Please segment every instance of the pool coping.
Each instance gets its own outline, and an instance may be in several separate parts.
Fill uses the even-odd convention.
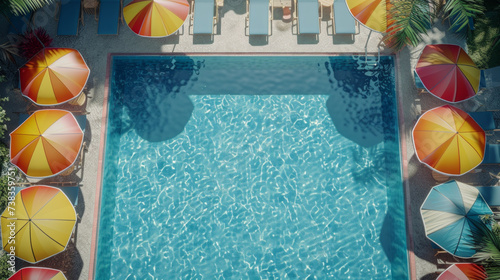
[[[94,202],[94,210],[90,254],[90,258],[88,279],[93,280],[95,275],[97,247],[97,233],[99,228],[99,224],[101,197],[101,191],[103,175],[103,167],[107,127],[109,90],[110,86],[109,84],[113,58],[115,56],[350,56],[357,55],[364,56],[366,53],[332,53],[326,52],[316,53],[294,52],[283,53],[269,52],[239,52],[235,53],[221,52],[180,52],[176,53],[108,53],[107,60],[102,112],[99,150],[97,172],[96,178],[97,182]],[[395,93],[397,97],[398,110],[397,114],[398,118],[401,170],[404,190],[406,242],[407,246],[407,258],[409,279],[416,280],[416,266],[412,230],[413,229],[410,202],[410,195],[408,169],[408,164],[406,138],[404,131],[405,124],[403,110],[403,99],[401,85],[398,78],[399,68],[399,54],[386,54],[384,53],[380,55],[395,57]],[[367,53],[374,56],[377,53]]]

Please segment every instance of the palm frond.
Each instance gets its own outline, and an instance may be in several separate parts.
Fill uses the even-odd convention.
[[[3,14],[7,16],[11,14],[16,15],[24,15],[34,11],[46,5],[54,2],[54,0],[0,0],[0,10]]]
[[[449,19],[451,24],[449,29],[459,32],[463,30],[467,30],[469,27],[469,20],[473,19],[479,15],[482,15],[485,9],[484,5],[482,0],[448,0],[444,6],[443,11],[448,19]]]
[[[395,1],[389,11],[389,27],[384,39],[387,45],[396,51],[402,50],[407,44],[414,46],[421,42],[423,35],[427,34],[427,30],[430,28],[433,16],[430,11],[430,1],[426,0],[401,0],[399,1]]]
[[[479,221],[471,220],[472,224],[471,231],[472,232],[471,236],[473,239],[474,244],[473,245],[476,250],[476,253],[473,257],[475,261],[483,265],[485,269],[489,279],[500,279],[500,233],[497,228],[491,228],[487,225]]]
[[[0,60],[6,63],[10,62],[16,65],[15,55],[16,56],[18,56],[18,54],[16,46],[10,43],[2,43],[4,44],[0,44]]]

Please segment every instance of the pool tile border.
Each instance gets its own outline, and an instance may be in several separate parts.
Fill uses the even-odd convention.
[[[197,53],[108,53],[105,78],[101,125],[101,130],[97,171],[97,183],[94,202],[94,210],[92,232],[89,269],[89,280],[93,280],[95,275],[96,258],[97,250],[97,237],[101,198],[101,192],[103,172],[103,166],[107,128],[109,91],[110,73],[111,75],[113,56],[120,56],[202,56],[340,56],[365,55],[365,53],[327,53],[329,52],[315,53],[292,52],[286,53],[264,52],[241,52],[237,53],[217,52],[201,52]],[[413,229],[410,202],[410,196],[408,176],[408,161],[406,149],[407,147],[406,143],[405,126],[403,110],[403,101],[402,91],[398,77],[399,69],[399,54],[380,54],[385,55],[395,56],[395,83],[398,108],[398,123],[399,129],[402,175],[404,190],[404,194],[406,222],[407,250],[409,273],[409,279],[416,280],[416,268],[413,239],[412,230]],[[369,53],[371,56],[375,53]]]
[[[110,74],[113,54],[109,52],[107,59],[106,74],[105,78],[103,102],[102,110],[101,123],[101,130],[99,150],[97,172],[97,183],[94,201],[94,212],[92,229],[91,248],[90,252],[89,275],[89,280],[94,279],[97,249],[97,235],[99,218],[101,197],[102,176],[105,145],[107,125],[108,113],[108,107],[109,85]]]
[[[396,53],[395,68],[396,96],[397,95],[398,112],[399,134],[401,163],[402,171],[402,176],[404,191],[406,231],[407,241],[407,249],[409,273],[409,279],[416,280],[416,263],[414,249],[412,214],[411,207],[408,165],[407,147],[405,129],[406,125],[404,120],[403,99],[401,84],[399,78],[400,69],[399,64],[400,60],[399,53]]]

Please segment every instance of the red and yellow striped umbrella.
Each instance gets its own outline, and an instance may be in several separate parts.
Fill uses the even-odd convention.
[[[487,279],[488,277],[484,268],[480,265],[472,263],[457,263],[452,265],[443,272],[438,276],[437,280],[478,280]]]
[[[74,116],[70,112],[62,110],[51,109],[35,111],[32,115],[10,134],[10,158],[12,163],[28,176],[41,178],[53,176],[62,172],[73,164],[77,157],[83,141],[83,132]]]
[[[123,12],[125,20],[132,31],[141,36],[148,37],[164,37],[173,34],[182,26],[188,15],[189,11],[189,3],[185,0],[135,0],[124,7]]]
[[[476,123],[472,117],[465,112],[457,108],[450,105],[445,105],[428,111],[421,116],[414,127],[412,132],[415,151],[419,161],[440,173],[451,176],[457,176],[462,175],[470,171],[479,165],[482,161],[484,157],[486,142],[484,130]]]
[[[46,106],[62,104],[77,97],[82,91],[88,79],[90,71],[83,58],[77,50],[68,48],[44,48],[19,69],[21,90],[23,95],[38,105]]]
[[[39,267],[25,267],[18,271],[7,280],[65,280],[67,279],[61,271],[59,270],[49,268]]]
[[[390,20],[388,20],[388,12],[391,6],[390,1],[388,0],[346,0],[346,2],[352,15],[362,24],[371,29],[378,32],[384,33],[388,28],[390,24]]]
[[[460,46],[448,44],[438,44],[436,45],[427,45],[422,52],[416,66],[416,72],[426,89],[435,96],[445,101],[454,103],[466,100],[476,95],[479,89],[480,79],[480,70],[465,51]]]

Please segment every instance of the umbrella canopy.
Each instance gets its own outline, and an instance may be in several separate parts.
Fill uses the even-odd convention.
[[[413,141],[417,157],[420,161],[436,171],[443,174],[451,176],[457,176],[462,175],[470,171],[479,165],[482,161],[484,157],[486,143],[484,130],[465,112],[451,105],[445,105],[428,111],[420,117],[412,131]]]
[[[387,29],[390,23],[387,17],[391,5],[389,0],[346,0],[347,4],[352,15],[362,24],[374,31],[384,33]]]
[[[445,101],[453,103],[466,100],[476,95],[479,89],[480,79],[480,70],[465,51],[460,46],[447,44],[438,44],[436,45],[427,45],[422,52],[416,66],[416,72],[426,89],[435,96]]]
[[[51,109],[35,111],[32,115],[10,134],[10,161],[20,169],[27,176],[40,178],[53,176],[64,171],[74,163],[78,155],[83,142],[83,132],[74,116],[70,112],[62,110]]]
[[[476,188],[453,180],[443,184],[436,186],[432,189],[421,207],[421,214],[424,224],[426,236],[446,251],[456,256],[466,258],[472,257],[476,251],[473,247],[472,229],[475,227],[471,219],[481,223],[480,215],[491,215],[492,211]]]
[[[123,12],[125,20],[132,31],[141,36],[148,37],[164,37],[175,33],[183,24],[186,19],[189,12],[189,3],[185,0],[135,0],[124,7]]]
[[[458,263],[450,266],[443,272],[438,276],[437,280],[480,280],[487,279],[487,275],[484,268],[480,265],[472,263]]]
[[[1,215],[2,242],[4,250],[11,251],[11,246],[14,247],[15,255],[19,258],[31,263],[35,263],[50,257],[63,251],[67,246],[76,222],[76,213],[71,203],[65,194],[59,189],[47,186],[34,186],[22,190],[15,196],[14,200],[15,204],[7,208]],[[14,239],[15,246],[11,245]]]
[[[47,106],[61,104],[73,99],[77,97],[82,91],[87,81],[90,71],[83,58],[77,50],[68,48],[44,48],[19,69],[21,90],[22,94],[38,105]]]
[[[18,271],[7,280],[65,280],[67,279],[61,271],[59,270],[49,268],[37,267],[25,267]]]

